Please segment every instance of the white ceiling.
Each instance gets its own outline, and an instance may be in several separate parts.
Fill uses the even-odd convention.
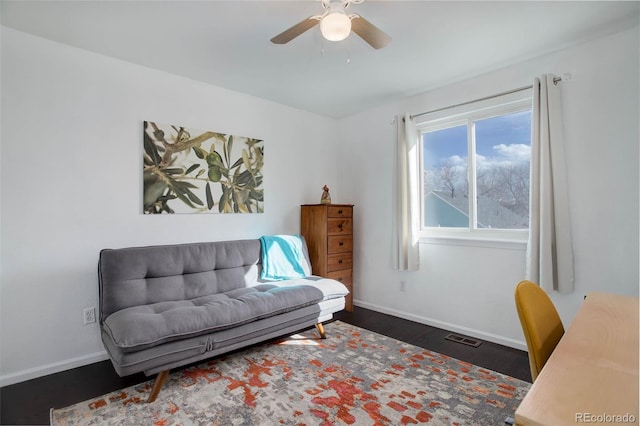
[[[23,1],[0,0],[1,25],[81,48],[328,116],[337,118],[479,74],[637,24],[640,13],[640,2],[588,1],[370,1],[349,6],[349,13],[359,13],[393,38],[389,47],[376,51],[353,34],[344,42],[322,42],[318,26],[286,45],[273,45],[270,38],[305,18],[322,11],[319,0],[292,1]]]

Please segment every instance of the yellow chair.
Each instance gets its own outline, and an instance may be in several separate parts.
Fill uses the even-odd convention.
[[[564,327],[552,301],[540,286],[530,281],[520,281],[516,287],[515,294],[515,301],[518,314],[524,333],[528,349],[530,368],[533,382],[535,380],[558,343],[564,334]]]

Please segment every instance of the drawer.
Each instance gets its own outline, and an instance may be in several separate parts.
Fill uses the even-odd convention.
[[[351,252],[353,247],[352,235],[338,235],[334,236],[328,236],[328,253],[330,254],[334,253]]]
[[[339,217],[351,218],[353,209],[352,206],[328,206],[327,209],[327,215],[329,218],[336,217],[341,218]]]
[[[327,256],[327,272],[338,271],[352,268],[352,253],[341,253],[339,254],[331,254]]]
[[[330,272],[326,274],[327,279],[328,278],[334,279],[342,283],[348,288],[349,294],[345,298],[345,310],[349,311],[349,312],[353,311],[353,295],[352,274],[352,270],[347,270]]]
[[[346,286],[351,290],[352,282],[352,269],[345,269],[347,270],[334,271],[326,274],[326,278],[334,279],[342,283]]]
[[[348,218],[328,218],[327,221],[327,232],[329,235],[344,234],[352,234],[352,219]]]

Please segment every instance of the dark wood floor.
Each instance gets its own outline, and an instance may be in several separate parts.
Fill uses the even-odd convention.
[[[5,387],[0,389],[0,425],[25,424],[49,424],[49,408],[60,408],[148,380],[142,373],[122,378],[116,374],[109,361],[105,361]],[[433,351],[530,382],[531,380],[526,352],[483,341],[479,347],[475,348],[443,339],[447,331],[365,309],[356,307],[353,312],[341,312],[335,315],[336,319]]]
[[[335,318],[384,335],[436,352],[449,356],[532,383],[529,365],[528,356],[526,352],[486,341],[482,341],[479,347],[475,348],[460,343],[449,341],[444,338],[450,331],[445,330],[365,309],[356,307],[352,313],[344,311],[334,315]]]

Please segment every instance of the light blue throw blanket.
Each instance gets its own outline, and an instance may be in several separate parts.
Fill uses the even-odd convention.
[[[262,253],[262,266],[261,279],[268,280],[283,280],[297,278],[302,278],[311,275],[310,266],[304,251],[303,241],[300,235],[275,235],[273,236],[264,236],[260,238]]]

